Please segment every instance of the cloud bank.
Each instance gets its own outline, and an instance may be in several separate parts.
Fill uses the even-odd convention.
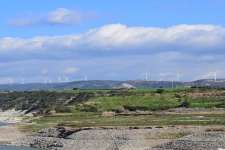
[[[25,59],[37,59],[42,58],[44,59],[47,54],[47,59],[55,58],[58,59],[64,54],[64,58],[70,55],[95,55],[99,53],[109,55],[117,54],[119,53],[124,55],[139,54],[172,53],[171,57],[181,57],[180,53],[191,55],[202,55],[202,61],[213,61],[216,56],[225,54],[225,28],[219,26],[209,25],[180,25],[167,28],[137,27],[130,27],[120,24],[111,24],[95,29],[90,30],[84,33],[76,35],[54,36],[44,36],[27,39],[11,37],[6,37],[0,38],[0,53],[7,58],[11,59],[17,56],[22,57]],[[14,55],[10,55],[10,53],[14,53]]]
[[[225,28],[219,26],[209,25],[180,25],[167,28],[138,27],[129,27],[125,25],[119,24],[111,24],[95,29],[90,30],[85,33],[77,35],[60,36],[50,37],[35,37],[30,39],[26,39],[9,37],[1,38],[0,50],[11,50],[21,48],[24,50],[44,49],[54,45],[65,48],[84,49],[90,48],[88,49],[100,48],[100,50],[116,50],[130,48],[134,49],[138,47],[146,48],[151,50],[154,47],[162,49],[164,45],[165,46],[170,46],[182,48],[191,47],[201,51],[206,48],[208,49],[213,48],[221,48],[224,46],[225,36]],[[85,43],[87,46],[83,47]],[[173,47],[168,47],[171,49]]]
[[[38,63],[45,61],[47,66],[54,70],[51,74],[66,74],[71,76],[75,73],[80,74],[80,78],[89,73],[92,78],[111,79],[128,79],[139,78],[139,74],[151,69],[153,73],[158,74],[173,73],[181,70],[191,77],[187,79],[192,79],[216,70],[221,70],[225,64],[225,28],[221,26],[211,25],[178,25],[166,28],[144,27],[132,27],[121,24],[110,24],[98,28],[92,29],[86,32],[80,34],[59,36],[39,36],[31,38],[9,37],[4,37],[0,38],[0,63],[6,64],[0,68],[3,68],[15,62],[21,62],[21,66],[26,62],[31,62],[34,60]],[[61,10],[50,15],[52,23],[66,22],[75,16],[65,15],[70,12]],[[37,70],[41,70],[41,66],[36,66]],[[124,72],[124,77],[117,72]],[[59,72],[58,68],[64,71]],[[63,64],[60,68],[58,64]],[[222,76],[224,72],[220,71]],[[54,65],[50,62],[55,62]],[[71,65],[76,67],[70,67]]]

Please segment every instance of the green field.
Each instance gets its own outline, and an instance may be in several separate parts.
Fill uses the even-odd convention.
[[[165,125],[225,125],[225,116],[223,112],[215,113],[213,112],[219,108],[225,108],[225,95],[224,97],[225,90],[221,89],[161,89],[155,90],[140,89],[136,90],[126,90],[122,91],[114,90],[83,90],[75,91],[71,90],[67,91],[58,91],[56,92],[71,94],[89,93],[91,96],[77,103],[54,105],[47,107],[48,109],[57,111],[54,113],[43,114],[34,119],[32,125],[24,126],[22,127],[33,129],[31,130],[36,130],[47,127],[56,126],[84,127],[97,126],[145,126],[156,125],[160,126]],[[205,113],[195,111],[192,113],[186,113],[165,114],[162,112],[172,108],[193,109],[199,108],[205,110]],[[116,115],[110,117],[102,116],[102,112],[115,112]],[[146,115],[135,113],[137,114],[132,114],[132,112],[151,112],[150,114]],[[122,115],[125,111],[129,115]],[[51,104],[55,104],[52,101]]]

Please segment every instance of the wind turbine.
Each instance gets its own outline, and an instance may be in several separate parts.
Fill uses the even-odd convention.
[[[85,74],[84,79],[84,81],[88,81],[88,78]]]
[[[149,80],[148,79],[148,73],[146,71],[145,76],[145,81]]]
[[[170,81],[172,82],[172,90],[174,87],[174,80]]]
[[[180,80],[181,75],[179,71],[176,76],[177,77],[177,81],[181,81]]]
[[[149,71],[148,75],[149,81],[153,80],[151,78],[151,73]]]
[[[62,80],[61,76],[58,76],[57,81],[58,79],[58,83],[62,82]]]
[[[25,84],[25,80],[26,79],[22,78],[22,84]]]
[[[214,72],[214,80],[216,83],[217,79],[217,72]]]

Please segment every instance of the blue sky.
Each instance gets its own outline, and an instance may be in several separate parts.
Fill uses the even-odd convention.
[[[1,30],[1,36],[10,36],[31,37],[37,35],[60,35],[84,32],[91,28],[95,28],[107,24],[119,23],[131,26],[144,26],[165,27],[180,24],[208,24],[225,25],[225,0],[215,0],[217,1],[209,0],[172,0],[168,1],[162,0],[132,0],[134,1],[126,0],[111,0],[107,1],[103,0],[94,0],[90,1],[86,0],[57,0],[53,2],[52,0],[40,0],[36,1],[26,0],[4,0],[0,2],[1,6],[1,19],[0,24]],[[70,27],[66,26],[54,26],[56,27],[40,25],[34,27],[18,28],[8,26],[8,21],[19,16],[24,17],[27,15],[42,15],[59,8],[67,8],[67,9],[84,11],[96,13],[97,18],[85,23]]]
[[[151,80],[193,80],[203,78],[211,78],[216,72],[220,78],[225,77],[225,72],[223,71],[225,52],[225,0],[171,0],[167,1],[163,0],[107,0],[109,1],[101,0],[40,0],[36,1],[26,0],[2,0],[0,3],[0,69],[2,70],[0,74],[0,83],[29,82],[59,82],[88,79],[108,79],[117,80],[144,79],[147,71],[151,76]]]

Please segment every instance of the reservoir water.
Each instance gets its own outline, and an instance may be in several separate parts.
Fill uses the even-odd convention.
[[[36,149],[28,148],[20,147],[8,146],[4,146],[0,145],[0,150],[38,150]],[[2,126],[6,126],[7,124],[8,123],[0,122],[0,128]],[[0,132],[0,134],[1,134],[1,133]]]
[[[6,146],[0,146],[0,150],[38,150],[36,149],[28,148],[20,147]]]
[[[3,126],[8,125],[5,123],[0,121],[0,127]],[[0,150],[1,150],[1,149],[0,148]]]

